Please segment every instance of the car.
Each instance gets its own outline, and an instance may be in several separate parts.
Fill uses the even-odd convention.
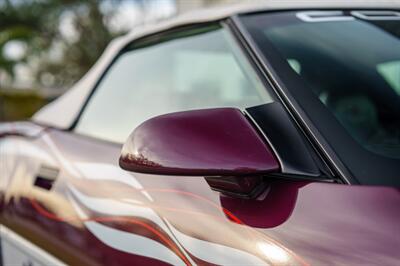
[[[328,265],[400,265],[400,231],[400,9],[396,1],[374,3],[310,1],[292,3],[276,1],[267,5],[251,4],[200,11],[143,27],[113,41],[90,71],[65,94],[40,110],[29,121],[0,123],[1,258],[4,265]]]

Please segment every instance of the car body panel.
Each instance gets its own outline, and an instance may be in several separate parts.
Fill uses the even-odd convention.
[[[63,96],[38,112],[30,122],[0,124],[0,192],[1,196],[0,233],[6,228],[62,262],[72,265],[163,265],[167,264],[180,265],[198,264],[225,265],[398,265],[400,260],[399,248],[400,244],[400,190],[396,188],[372,186],[350,186],[325,182],[297,181],[271,178],[267,189],[256,199],[240,199],[224,195],[211,189],[203,177],[189,176],[164,176],[133,173],[122,170],[118,163],[122,145],[76,134],[70,131],[100,78],[121,49],[135,39],[182,26],[221,20],[237,13],[312,7],[326,8],[335,7],[376,7],[375,1],[334,2],[324,3],[285,3],[253,8],[233,8],[198,16],[191,15],[144,28],[112,42],[101,58],[85,77]],[[394,8],[400,6],[398,1],[384,1],[379,6]]]
[[[367,264],[394,265],[400,258],[398,251],[400,244],[399,227],[400,215],[398,208],[400,201],[400,191],[396,188],[337,185],[325,183],[310,183],[276,180],[271,182],[269,190],[256,200],[246,200],[227,197],[211,190],[203,177],[156,176],[126,172],[118,167],[118,157],[122,146],[48,128],[38,137],[29,140],[19,135],[0,139],[0,157],[9,181],[2,180],[1,191],[3,195],[1,223],[68,264],[101,265],[127,265],[135,263],[168,264],[180,265],[189,264],[250,265],[271,264],[276,265]],[[50,191],[34,185],[34,179],[42,165],[60,170]]]

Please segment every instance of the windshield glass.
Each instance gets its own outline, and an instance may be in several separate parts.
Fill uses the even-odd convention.
[[[282,58],[292,73],[285,76],[286,79],[294,77],[316,96],[319,101],[357,143],[367,151],[386,158],[399,159],[400,153],[400,13],[391,11],[303,11],[299,12],[283,12],[250,16],[244,21],[254,39],[264,53],[267,59],[276,55],[268,55],[272,48]],[[294,90],[300,88],[290,88]]]

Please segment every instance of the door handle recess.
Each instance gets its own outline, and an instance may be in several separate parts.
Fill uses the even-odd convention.
[[[34,186],[36,186],[46,190],[51,190],[56,179],[57,179],[59,172],[59,170],[55,168],[46,166],[41,166],[37,175],[34,182]]]

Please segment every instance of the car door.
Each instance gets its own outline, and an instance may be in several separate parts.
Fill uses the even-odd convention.
[[[256,111],[268,106],[279,105],[246,59],[226,28],[218,24],[208,24],[175,29],[138,40],[122,49],[98,82],[72,127],[64,130],[28,123],[5,124],[0,126],[0,188],[2,197],[0,233],[4,265],[55,265],[65,263],[72,265],[123,265],[162,264],[185,265],[193,264],[242,265],[338,265],[351,264],[398,265],[398,247],[400,243],[398,224],[400,195],[397,188],[372,186],[348,186],[340,183],[328,173],[319,183],[308,180],[269,178],[266,190],[257,199],[240,199],[212,191],[203,177],[161,176],[132,173],[121,170],[118,164],[122,144],[129,133],[142,121],[159,114],[190,109],[228,106],[242,109],[256,105],[249,113],[256,117]],[[276,136],[293,136],[282,130],[275,130]],[[260,127],[266,132],[271,131],[270,123]],[[296,146],[289,148],[288,152],[300,149]],[[74,94],[67,100],[74,104]],[[317,155],[314,160],[324,165]]]
[[[263,235],[242,226],[236,217],[221,207],[219,193],[212,191],[203,178],[195,177],[171,177],[131,174],[119,168],[118,160],[122,145],[128,135],[138,124],[155,115],[183,110],[226,106],[242,108],[272,102],[271,97],[225,27],[217,23],[177,29],[136,41],[124,48],[102,76],[92,94],[83,108],[74,128],[66,131],[53,128],[41,128],[35,136],[21,144],[22,150],[33,150],[27,155],[26,162],[14,160],[11,169],[23,169],[10,171],[10,182],[5,185],[6,197],[2,223],[61,261],[76,265],[102,265],[167,264],[179,265],[200,264],[265,264],[269,261],[253,248],[256,239],[265,239]],[[20,140],[8,139],[11,145]]]
[[[84,185],[73,189],[74,197],[83,208],[88,208],[103,215],[122,216],[137,220],[136,229],[122,232],[113,231],[115,235],[121,235],[112,239],[105,237],[103,230],[111,229],[94,227],[88,229],[107,245],[129,254],[134,261],[136,257],[144,257],[173,264],[236,264],[241,265],[248,263],[259,265],[269,262],[264,258],[259,256],[252,247],[255,238],[263,237],[231,221],[234,217],[229,218],[218,204],[219,194],[212,191],[204,178],[151,176],[124,172],[117,165],[121,145],[133,129],[146,119],[161,114],[184,110],[228,106],[242,108],[272,102],[271,97],[231,36],[228,30],[217,24],[210,24],[176,30],[158,36],[158,41],[152,42],[147,39],[134,42],[125,48],[100,82],[78,121],[74,130],[75,135],[67,137],[89,144],[91,149],[82,149],[89,152],[83,156],[84,151],[76,150],[84,159],[78,162],[79,172],[91,180],[92,185]],[[145,250],[124,246],[120,239],[124,235],[138,246],[147,246]],[[85,186],[100,188],[103,182],[105,187],[104,192],[89,193]],[[100,205],[108,203],[110,207],[105,209]],[[145,236],[151,239],[138,238],[138,236]],[[93,150],[97,157],[93,161]]]

